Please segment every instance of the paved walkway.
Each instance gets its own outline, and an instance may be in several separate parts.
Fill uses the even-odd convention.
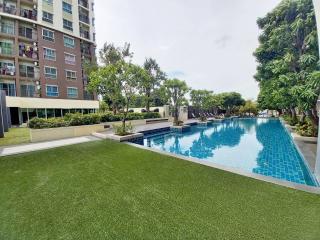
[[[98,138],[91,136],[85,136],[83,137],[71,138],[67,139],[57,140],[38,143],[33,143],[29,144],[12,146],[1,148],[0,149],[0,157],[2,156],[6,156],[18,154],[35,151],[48,149],[70,145],[82,143],[99,140]]]

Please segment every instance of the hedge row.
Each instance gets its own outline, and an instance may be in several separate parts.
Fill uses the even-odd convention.
[[[97,124],[105,122],[110,122],[121,121],[123,116],[122,114],[113,114],[108,112],[101,114],[87,114],[83,115],[79,113],[71,114],[66,114],[62,119],[61,117],[57,118],[51,118],[47,119],[41,118],[35,118],[31,119],[28,123],[29,128],[35,129],[54,128],[71,126],[90,125]],[[148,119],[153,118],[160,118],[160,113],[150,112],[148,113],[128,113],[126,120],[130,120]]]

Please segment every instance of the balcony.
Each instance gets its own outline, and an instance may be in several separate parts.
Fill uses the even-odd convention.
[[[34,10],[25,9],[21,9],[20,14],[20,16],[28,19],[36,21],[37,19],[37,10],[33,9]]]
[[[0,75],[9,76],[15,76],[15,66],[13,65],[8,65],[4,63],[1,63],[0,61]]]
[[[89,31],[85,30],[84,29],[80,27],[80,37],[85,38],[89,40],[90,40],[90,35]]]
[[[37,46],[31,45],[32,44],[19,43],[19,56],[25,58],[31,59],[37,61],[38,61],[38,50]]]
[[[81,6],[88,9],[88,1],[84,0],[78,0],[79,7],[80,6]]]
[[[89,24],[90,24],[90,21],[88,16],[84,14],[81,14],[80,12],[79,16],[79,20],[84,23]]]
[[[16,15],[17,11],[17,9],[15,3],[6,1],[5,1],[1,3],[0,4],[0,12],[6,13],[9,14]]]

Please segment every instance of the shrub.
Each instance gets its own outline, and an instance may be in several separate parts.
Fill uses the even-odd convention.
[[[32,119],[28,121],[28,127],[33,129],[37,129],[52,128],[65,127],[69,126],[69,122],[67,120],[66,122],[64,118],[48,118],[50,119],[38,118],[37,117]]]
[[[101,122],[101,118],[99,114],[87,114],[83,115],[80,113],[77,113],[73,114],[66,114],[66,117],[65,115],[64,119],[69,122],[70,126],[74,126],[87,125],[97,124]]]
[[[283,115],[283,119],[291,126],[295,126],[299,122],[297,117],[293,117],[289,115]]]
[[[297,133],[301,135],[301,136],[312,137],[317,137],[318,133],[318,129],[316,125],[315,126],[310,118],[306,118],[305,122],[297,124],[297,128],[296,129]]]
[[[159,113],[157,112],[146,112],[142,114],[144,119],[156,118],[160,118],[161,117]]]
[[[127,135],[132,134],[133,130],[133,127],[130,122],[129,123],[125,123],[127,124],[123,127],[122,123],[120,124],[114,124],[113,126],[114,132],[116,135],[123,136]]]
[[[207,121],[207,117],[203,115],[199,117],[199,119],[202,123],[203,122]]]

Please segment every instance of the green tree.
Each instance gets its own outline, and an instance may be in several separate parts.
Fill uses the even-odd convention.
[[[255,115],[257,115],[258,111],[257,105],[254,101],[250,100],[247,100],[245,103],[245,105],[241,106],[239,110],[240,114],[244,114],[249,113],[250,116],[251,114],[251,113]]]
[[[189,91],[190,90],[185,81],[182,81],[178,79],[169,79],[171,80],[166,80],[163,86],[164,93],[170,104],[173,110],[174,123],[175,125],[179,125],[179,109],[181,105],[186,102],[185,96]]]
[[[130,43],[125,43],[123,47],[117,47],[112,43],[107,43],[107,41],[99,51],[100,63],[101,61],[102,65],[106,66],[117,63],[118,61],[122,61],[127,59],[127,58],[131,59],[133,57],[133,53],[130,50]]]
[[[165,79],[166,78],[164,73],[160,68],[158,64],[155,60],[151,58],[147,58],[144,64],[144,68],[147,72],[149,77],[141,79],[139,82],[140,93],[144,95],[146,111],[149,112],[150,110],[150,104],[154,99],[156,96],[156,92],[159,88],[161,84]]]
[[[315,124],[317,116],[315,109],[320,90],[313,83],[318,81],[319,75],[315,73],[319,68],[318,63],[319,59],[318,52],[318,42],[315,15],[312,0],[283,0],[274,10],[270,12],[264,17],[258,19],[257,23],[262,32],[259,38],[259,45],[254,54],[259,64],[257,70],[255,77],[259,83],[260,91],[258,98],[258,105],[260,109],[271,109],[278,110],[281,114],[282,110],[291,113],[293,118],[297,118],[295,109],[299,108],[303,113],[311,116]]]
[[[96,71],[92,72],[90,76],[91,80],[89,85],[90,89],[95,91],[102,95],[108,95],[112,100],[112,102],[117,102],[120,104],[122,116],[122,131],[125,132],[126,126],[126,120],[128,112],[129,107],[134,97],[138,91],[136,82],[140,79],[148,76],[145,70],[139,66],[123,61],[119,61],[114,64],[106,65],[108,66],[101,67]]]
[[[209,109],[212,102],[211,103],[213,93],[212,91],[204,90],[194,90],[194,89],[190,91],[190,100],[193,106],[199,110],[201,114],[202,115],[200,119],[205,121],[204,111]]]
[[[234,113],[234,111],[240,107],[241,106],[245,104],[245,100],[242,97],[240,93],[234,92],[229,92],[225,93],[220,93],[219,96],[221,98],[222,104],[223,109],[226,110],[226,111],[228,115]]]

